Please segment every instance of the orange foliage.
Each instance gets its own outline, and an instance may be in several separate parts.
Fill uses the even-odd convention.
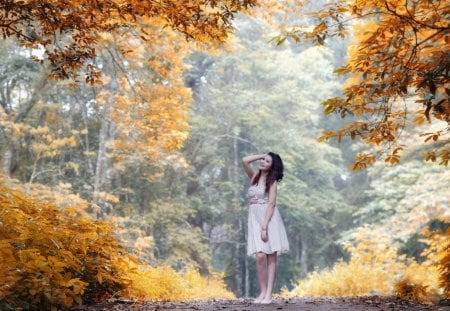
[[[184,85],[183,74],[186,68],[182,60],[190,54],[189,47],[182,36],[167,28],[163,29],[154,25],[154,19],[140,18],[136,23],[145,33],[147,40],[142,40],[137,32],[132,31],[121,34],[105,32],[97,34],[97,63],[101,64],[104,71],[102,77],[96,81],[93,91],[98,115],[112,124],[115,130],[112,138],[114,143],[116,160],[131,156],[133,162],[137,156],[144,161],[149,158],[153,161],[164,152],[180,148],[187,136],[188,126],[187,120],[191,94],[188,88]],[[72,130],[72,135],[68,135],[53,126],[51,120],[45,119],[45,126],[32,127],[24,122],[17,122],[14,113],[8,114],[0,109],[0,124],[11,141],[20,141],[19,138],[29,137],[29,150],[33,152],[34,160],[30,183],[40,174],[39,170],[40,164],[44,158],[51,158],[70,151],[69,147],[74,147],[87,132]],[[61,170],[78,172],[78,164],[69,161]],[[48,116],[48,103],[39,103],[33,109],[44,108]],[[64,85],[60,82],[59,86],[64,90]],[[55,109],[60,109],[59,105],[54,105]]]
[[[51,203],[39,203],[17,191],[13,191],[0,183],[0,224],[0,239],[2,258],[0,265],[0,281],[3,285],[0,289],[0,296],[4,297],[3,302],[12,306],[28,309],[48,309],[55,306],[68,307],[75,302],[80,303],[84,300],[92,300],[96,295],[107,293],[115,295],[131,281],[126,278],[129,268],[127,261],[133,261],[132,257],[128,255],[122,250],[113,236],[111,224],[82,217],[73,217],[67,210],[60,210]]]
[[[197,270],[188,270],[184,273],[175,272],[171,267],[162,267],[145,267],[129,275],[133,282],[131,287],[134,292],[134,296],[142,297],[157,301],[183,301],[197,299],[230,299],[235,298],[233,294],[227,290],[221,274],[214,274],[209,277],[202,277]]]
[[[443,297],[448,299],[450,296],[450,226],[445,231],[441,230],[430,232],[427,230],[424,231],[425,236],[429,238],[428,242],[429,246],[422,254],[423,256],[427,256],[427,261],[422,266],[427,265],[436,267],[439,276],[439,280],[437,286],[442,290],[441,294]],[[429,300],[430,292],[429,286],[414,282],[410,276],[395,284],[396,294],[403,299],[415,301],[425,301]],[[450,224],[450,218],[444,216],[439,218],[442,221],[448,225]]]
[[[0,112],[0,126],[2,127],[4,135],[11,141],[20,141],[26,139],[28,142],[29,151],[33,154],[33,162],[31,175],[28,181],[31,185],[36,176],[40,174],[38,170],[38,164],[44,159],[51,159],[66,153],[70,152],[70,148],[77,147],[81,132],[73,130],[69,133],[64,133],[61,129],[55,130],[52,126],[51,122],[47,122],[47,126],[37,126],[37,127],[30,125],[25,122],[16,122],[14,114],[6,114],[3,109]],[[61,170],[73,171],[77,172],[78,168],[77,164],[73,162],[67,162],[64,167],[61,167]]]
[[[34,48],[43,47],[52,67],[52,78],[77,78],[77,73],[82,69],[86,70],[85,80],[89,83],[95,83],[99,78],[99,74],[92,61],[97,54],[97,33],[106,32],[112,32],[123,34],[132,31],[138,32],[141,39],[145,41],[149,40],[145,31],[138,26],[139,19],[151,19],[154,25],[167,26],[183,34],[186,38],[201,41],[223,41],[232,29],[231,22],[236,12],[245,11],[256,4],[256,0],[188,1],[180,0],[146,1],[127,0],[118,2],[109,0],[96,1],[84,0],[71,1],[55,0],[40,1],[36,0],[24,1],[9,0],[0,2],[0,28],[4,37],[16,36],[23,45]]]
[[[440,230],[440,231],[429,233],[427,234],[431,237],[431,241],[429,246],[425,253],[434,263],[438,265],[440,274],[440,286],[444,289],[444,294],[448,299],[450,296],[450,226],[444,231]],[[447,223],[448,225],[450,220],[447,216]]]
[[[51,196],[47,196],[47,201],[39,201],[23,194],[22,190],[12,190],[10,180],[7,187],[5,181],[0,178],[0,253],[2,260],[0,264],[0,309],[21,308],[28,310],[45,310],[69,307],[76,303],[88,303],[112,297],[161,300],[176,300],[218,298],[233,298],[232,294],[227,291],[221,275],[215,273],[210,277],[203,277],[195,270],[189,270],[184,273],[177,272],[168,267],[156,267],[142,266],[120,246],[114,236],[112,223],[96,221],[87,217],[74,216],[74,212],[79,209],[75,206],[59,209],[51,201]],[[46,193],[41,188],[39,193]]]
[[[428,299],[427,294],[427,287],[420,284],[411,283],[409,279],[403,279],[395,284],[395,293],[396,291],[398,297],[405,300],[409,300],[415,302],[422,302],[427,300]]]
[[[144,30],[149,42],[143,42],[135,35],[131,33],[120,37],[109,34],[103,34],[100,42],[102,54],[106,57],[113,55],[115,70],[111,77],[107,77],[106,82],[103,86],[99,86],[100,91],[96,99],[99,106],[103,108],[107,118],[111,118],[119,130],[115,140],[116,154],[128,155],[133,154],[142,158],[149,157],[155,159],[161,152],[174,150],[180,147],[186,138],[188,129],[187,118],[191,95],[183,80],[184,65],[183,60],[189,53],[188,47],[180,36],[168,29],[162,30],[152,25],[150,21],[142,19],[139,26]],[[119,51],[127,51],[125,57],[121,57]]]
[[[349,115],[359,116],[363,119],[346,125],[336,132],[327,131],[323,133],[321,140],[348,136],[352,139],[360,138],[364,142],[373,146],[376,151],[370,156],[356,158],[352,169],[361,169],[372,163],[374,159],[384,155],[386,163],[397,164],[400,159],[401,136],[406,125],[410,123],[412,127],[424,125],[426,120],[430,123],[434,120],[443,129],[424,134],[426,143],[435,142],[440,149],[426,154],[426,160],[434,161],[440,156],[442,165],[448,165],[449,157],[449,135],[447,122],[450,122],[450,82],[448,76],[450,45],[450,23],[448,17],[448,3],[442,0],[422,1],[418,0],[402,1],[398,0],[381,1],[356,0],[352,1],[340,1],[327,5],[325,9],[310,13],[318,22],[316,27],[310,31],[296,27],[277,38],[278,42],[287,36],[299,41],[306,38],[322,45],[328,36],[346,36],[349,20],[356,20],[354,28],[354,41],[349,50],[349,60],[346,65],[337,70],[337,74],[349,74],[348,79],[344,87],[344,97],[329,100],[324,103],[326,113],[338,113],[343,118]],[[414,115],[417,110],[421,110],[421,118]]]
[[[283,295],[288,297],[297,296],[345,296],[388,295],[396,294],[402,298],[417,301],[428,302],[435,299],[438,295],[440,286],[439,281],[439,269],[431,259],[419,264],[415,260],[404,255],[398,255],[398,250],[387,235],[374,237],[371,229],[361,229],[358,233],[356,246],[346,246],[351,255],[350,262],[339,262],[331,268],[309,274],[305,279],[299,281],[297,286],[290,292],[284,290]]]

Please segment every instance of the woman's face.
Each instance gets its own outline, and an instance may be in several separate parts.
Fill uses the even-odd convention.
[[[259,169],[262,171],[266,171],[270,170],[270,169],[272,165],[272,157],[270,155],[266,155],[262,160],[261,158],[259,165]]]

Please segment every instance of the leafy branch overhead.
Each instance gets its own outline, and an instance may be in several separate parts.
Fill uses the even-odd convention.
[[[146,1],[127,0],[118,2],[110,0],[92,1],[87,0],[65,1],[61,0],[27,1],[5,0],[0,3],[0,29],[3,39],[16,36],[21,45],[34,48],[44,48],[52,69],[51,77],[58,79],[76,79],[80,71],[85,70],[85,81],[93,83],[99,78],[99,72],[94,63],[98,34],[104,32],[115,32],[119,34],[137,30],[142,41],[148,40],[146,32],[138,26],[143,21],[163,27],[169,27],[183,34],[187,40],[223,42],[232,28],[231,22],[237,12],[246,10],[255,5],[256,0],[191,1],[178,0]]]
[[[374,151],[358,154],[351,169],[361,169],[374,162],[381,156],[385,156],[385,161],[394,164],[399,162],[399,151],[404,147],[400,139],[405,128],[410,124],[415,127],[434,121],[441,129],[425,134],[425,142],[435,142],[436,150],[426,152],[425,159],[433,161],[440,157],[440,164],[448,165],[449,158],[450,86],[449,82],[450,60],[450,44],[449,17],[450,11],[447,1],[435,0],[426,1],[414,0],[377,0],[365,1],[357,0],[352,2],[342,1],[330,4],[325,8],[309,14],[317,21],[315,28],[309,30],[296,26],[274,39],[281,43],[286,37],[298,41],[312,41],[318,44],[323,44],[327,38],[347,36],[350,25],[354,25],[354,41],[350,47],[347,63],[335,72],[348,78],[343,91],[343,97],[332,98],[323,103],[326,114],[337,113],[343,118],[352,117],[351,122],[347,123],[338,131],[325,131],[319,140],[338,139],[347,136],[353,139],[360,138],[364,143],[375,146]]]

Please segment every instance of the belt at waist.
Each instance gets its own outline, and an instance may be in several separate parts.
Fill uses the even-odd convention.
[[[257,199],[253,198],[249,200],[249,204],[251,205],[258,204],[267,204],[268,202],[268,200],[264,199]]]

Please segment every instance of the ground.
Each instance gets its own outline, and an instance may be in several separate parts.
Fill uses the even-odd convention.
[[[440,311],[450,311],[450,304],[446,301],[442,301],[436,305],[417,304],[393,298],[385,297],[374,296],[370,297],[350,297],[328,298],[307,298],[285,299],[279,299],[268,305],[254,304],[251,299],[218,300],[204,301],[176,302],[147,302],[139,303],[128,301],[122,301],[118,300],[89,306],[81,306],[70,309],[72,311],[139,311],[174,310],[178,311],[197,310],[202,310],[213,311],[211,310],[256,311],[282,310],[291,311],[326,311],[330,310],[349,311],[361,311],[363,310],[376,311],[382,310],[387,311],[403,310],[408,311],[423,311],[427,310]]]

